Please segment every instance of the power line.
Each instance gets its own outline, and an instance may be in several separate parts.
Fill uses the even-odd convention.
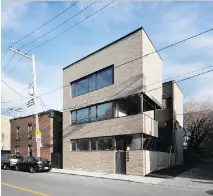
[[[206,74],[213,71],[213,70],[209,70],[209,71],[204,72],[191,76],[177,81],[177,82],[181,82],[192,78],[197,77],[201,75]],[[146,92],[150,92],[161,88],[163,87],[157,87],[159,88],[152,89]]]
[[[3,72],[5,69],[13,59],[15,57],[16,53],[14,53],[11,57],[7,64],[5,65],[1,72]]]
[[[205,67],[202,68],[198,69],[197,69],[193,71],[189,72],[179,75],[169,78],[168,78],[163,81],[163,83],[170,80],[173,80],[180,77],[190,74],[200,71],[213,67],[213,66],[209,66]],[[156,83],[152,83],[148,85],[145,86],[149,86],[160,83],[161,82],[154,82]]]
[[[52,40],[66,32],[78,25],[86,20],[99,12],[107,7],[115,1],[113,1],[109,3],[98,10],[84,19],[80,21],[72,26],[65,30],[53,37],[49,39],[44,42],[33,48],[28,51],[27,52],[27,53],[32,51],[38,48]]]
[[[13,45],[19,42],[27,37],[40,29],[55,19],[67,11],[78,3],[78,1],[76,2],[61,12],[57,15],[53,17],[53,18],[46,22],[42,25],[28,34],[23,37],[17,41],[11,44],[12,45]]]
[[[183,81],[191,79],[199,76],[202,75],[206,74],[213,71],[213,70],[211,70],[197,74],[196,75],[185,78],[178,81],[176,82],[183,82]],[[71,108],[67,108],[59,110],[60,111],[69,110],[76,109],[76,107],[69,107]],[[157,88],[153,89],[152,89],[146,92],[149,92],[157,90],[163,88],[163,86]],[[132,96],[143,93],[143,91],[140,92],[136,94],[132,95],[130,96]],[[83,106],[78,106],[77,110],[78,109],[82,107]],[[97,103],[97,101],[94,101],[94,103]],[[112,101],[113,99],[112,100],[108,100],[108,101]],[[92,102],[91,105],[93,104]]]
[[[167,49],[169,47],[174,46],[178,44],[189,40],[201,35],[209,32],[213,30],[213,28],[209,29],[205,31],[198,34],[194,35],[190,37],[177,42],[168,46],[162,48],[151,53],[145,55],[144,57],[145,57],[152,54],[156,52],[158,52],[162,50]]]
[[[57,26],[52,29],[39,37],[28,43],[20,47],[19,49],[21,49],[33,43],[46,35],[50,33],[61,26],[66,23],[70,20],[74,18],[87,9],[97,2],[96,0],[94,3],[92,3],[88,6],[76,14],[66,20],[65,21],[61,23]]]
[[[7,49],[3,55],[1,59],[2,61],[3,59],[9,50],[9,48],[7,48]]]
[[[188,80],[199,76],[202,75],[206,74],[213,71],[213,70],[209,70],[211,71],[208,71],[198,74],[195,75],[178,81],[176,82],[180,82]],[[74,107],[67,108],[59,110],[59,111],[70,110],[76,109],[74,110],[81,108],[81,106],[78,106],[78,108]],[[161,85],[161,87],[153,89],[152,89],[146,92],[149,92],[157,90],[164,87],[162,87]],[[132,96],[143,93],[143,91],[140,92],[136,94],[132,95],[130,96]],[[112,101],[113,99],[112,100],[108,100],[108,101]],[[91,106],[93,104],[92,102]],[[95,104],[95,101],[94,102]]]
[[[170,47],[174,46],[190,39],[194,38],[210,31],[213,30],[213,28],[211,29],[210,29],[206,31],[204,31],[200,33],[187,38],[179,41],[175,43],[169,45],[160,49],[156,50],[155,51],[150,53],[136,58],[121,64],[116,66],[115,68],[118,68],[119,67],[135,61],[148,56],[149,55],[153,54],[160,51],[167,49]],[[54,92],[66,87],[70,86],[71,85],[68,85],[61,87],[57,89],[46,93],[42,95],[40,96],[42,96],[53,93]],[[163,81],[159,81],[160,84]],[[149,84],[149,85],[153,85],[154,83],[153,84]],[[206,68],[203,68],[200,70],[204,69]],[[181,76],[176,76],[179,77]]]
[[[10,86],[3,80],[1,79],[2,82],[8,87],[16,93],[22,97],[22,95]]]
[[[116,66],[115,68],[118,68],[119,67],[135,61],[140,59],[144,57],[146,57],[151,54],[153,54],[159,51],[166,49],[168,49],[168,48],[183,42],[196,37],[203,34],[208,32],[213,29],[209,29],[209,30],[202,32],[196,35],[194,35],[190,37],[185,39],[172,44],[160,49],[156,50],[154,51],[156,52],[152,52],[143,56],[141,56],[126,62]],[[68,85],[63,86],[51,91],[38,96],[39,97],[45,96],[59,90],[70,86],[70,84]],[[206,69],[206,68],[201,68],[201,69],[193,71],[193,72],[186,73],[178,76],[176,76],[176,78],[179,77],[201,70]],[[147,86],[155,84],[156,83],[151,83],[153,84],[145,85]],[[161,81],[157,82],[159,83],[163,82]],[[213,66],[211,66],[207,67],[208,68]],[[7,102],[3,102],[1,103],[5,103]],[[10,102],[9,100],[7,103]],[[102,10],[104,8],[103,6]],[[166,80],[168,80],[167,78]]]
[[[7,76],[12,72],[17,65],[21,62],[24,57],[23,55],[16,64],[7,72]],[[5,75],[5,77],[4,80],[6,77]]]
[[[194,78],[199,76],[202,75],[209,73],[213,71],[213,69],[211,70],[197,74],[186,78],[182,79],[176,82],[181,82]],[[81,108],[83,106],[78,106],[78,108],[74,107],[67,108],[59,110],[58,111],[70,110],[75,109]],[[148,91],[146,92],[149,92],[157,90],[163,88],[162,85],[161,87],[155,88]],[[136,94],[132,95],[130,96],[132,96],[143,93],[143,91],[140,92]],[[94,101],[94,103],[97,103],[97,101]],[[112,101],[113,99],[112,100],[108,100],[108,101]],[[91,106],[93,104],[92,102]]]

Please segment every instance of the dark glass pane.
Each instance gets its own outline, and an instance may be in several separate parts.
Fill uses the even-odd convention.
[[[72,141],[72,151],[76,151],[76,141]]]
[[[96,150],[96,139],[91,139],[91,150]]]
[[[107,103],[101,104],[97,106],[97,116],[98,120],[108,119],[112,118],[113,111],[112,106],[112,102]]]
[[[32,137],[32,125],[29,125],[28,128],[29,133],[29,137]]]
[[[77,83],[75,83],[77,82],[73,83],[71,87],[72,91],[72,97],[78,96],[77,95],[76,90],[77,90],[76,86],[77,88]]]
[[[114,150],[114,147],[112,138],[99,138],[98,141],[98,150]]]
[[[79,95],[83,94],[88,93],[89,89],[88,79],[87,78],[82,80],[81,80],[77,82],[77,95]]]
[[[77,120],[76,111],[72,111],[71,113],[72,115],[71,119],[72,117],[72,124],[76,124],[77,122]]]
[[[90,109],[90,121],[96,121],[96,106],[92,106]]]
[[[102,88],[107,86],[112,85],[113,81],[113,79],[112,68],[105,70],[98,73],[97,74],[97,88]]]
[[[89,108],[87,108],[83,109],[77,110],[77,123],[79,123],[88,122],[89,120]]]
[[[94,74],[90,76],[89,79],[89,91],[97,90],[96,89],[97,84],[96,86],[97,83],[96,78],[96,74]]]
[[[77,150],[89,150],[89,140],[78,140],[77,143]]]

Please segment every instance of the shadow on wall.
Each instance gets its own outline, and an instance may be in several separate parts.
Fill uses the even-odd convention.
[[[125,93],[126,88],[131,86],[136,82],[139,80],[141,80],[141,74],[139,74],[133,77],[129,80],[121,84],[122,85],[118,88],[121,88],[121,90],[112,96],[108,98],[110,99],[108,100],[113,100],[116,96],[123,93],[123,92]],[[80,124],[76,126],[73,126],[72,131],[69,130],[70,125],[66,126],[68,127],[63,128],[63,139],[65,139],[85,126],[87,124]],[[133,90],[128,91],[128,95],[132,95],[142,91],[142,86],[143,86],[141,82],[141,85],[136,88],[132,89]],[[83,133],[85,134],[89,133],[89,130],[87,133]],[[128,81],[128,85],[127,83]],[[95,101],[94,103],[96,103]]]

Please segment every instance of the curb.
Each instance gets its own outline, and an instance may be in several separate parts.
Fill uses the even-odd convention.
[[[91,175],[79,174],[70,173],[58,172],[51,171],[51,173],[55,173],[68,175],[79,176],[89,177],[96,178],[105,179],[114,180],[123,181],[137,183],[147,184],[152,185],[156,185],[160,183],[161,182],[155,183],[147,182],[135,181],[130,179],[114,178],[107,177],[101,176],[95,176]]]

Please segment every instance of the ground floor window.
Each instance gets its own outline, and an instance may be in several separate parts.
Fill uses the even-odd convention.
[[[71,140],[71,150],[74,151],[87,151],[104,150],[115,150],[115,141],[113,137],[100,137],[100,138],[82,139],[75,140]]]

